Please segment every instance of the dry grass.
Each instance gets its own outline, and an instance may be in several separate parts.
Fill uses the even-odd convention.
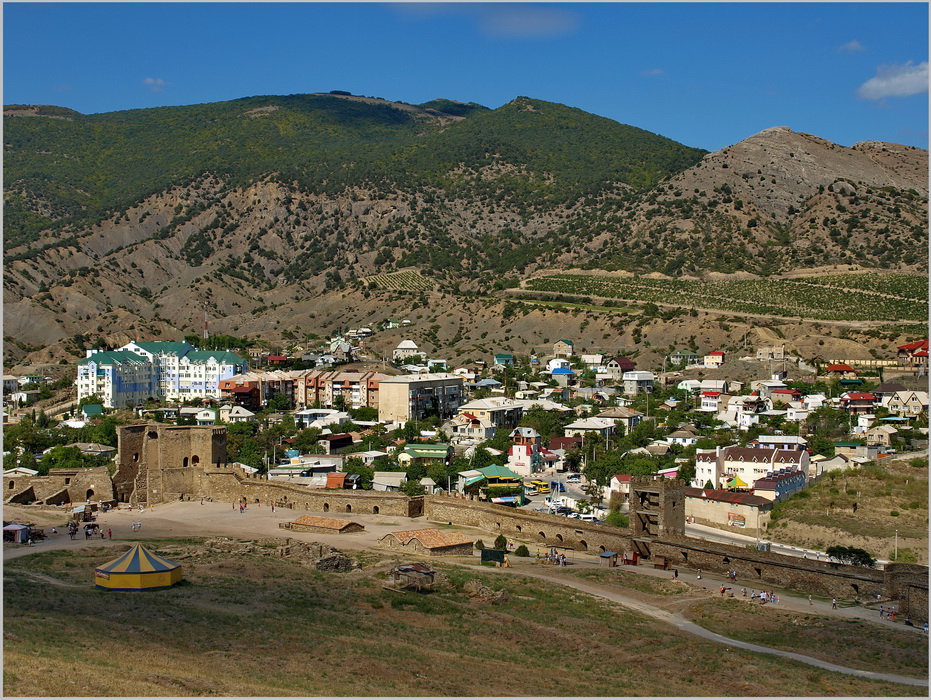
[[[822,672],[787,661],[719,647],[622,608],[546,582],[443,566],[449,581],[430,594],[386,592],[375,569],[383,569],[389,559],[354,574],[324,574],[289,561],[266,557],[208,552],[184,544],[193,554],[182,558],[186,582],[170,590],[117,594],[92,588],[93,568],[117,553],[104,549],[39,553],[9,562],[4,571],[5,696],[180,696],[203,695],[272,696],[486,696],[490,695],[589,696],[643,695],[924,695],[921,689]],[[462,587],[475,578],[495,589],[507,587],[511,601],[496,606],[467,596]],[[86,587],[66,587],[28,577],[30,572]]]
[[[928,466],[911,466],[907,460],[887,461],[857,469],[829,473],[807,490],[807,497],[795,497],[773,509],[778,519],[770,525],[771,538],[781,542],[824,549],[832,545],[854,546],[867,550],[876,558],[892,560],[897,530],[899,551],[908,550],[917,563],[928,565]]]

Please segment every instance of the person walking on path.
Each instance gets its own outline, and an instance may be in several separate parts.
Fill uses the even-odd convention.
[[[108,537],[111,541],[112,539],[112,529],[110,528],[108,528],[108,533],[107,531]]]
[[[673,580],[676,580],[678,577],[678,571],[679,570],[675,569],[673,571]]]
[[[837,609],[837,605],[836,598],[832,598],[832,609]]]
[[[808,596],[808,601],[810,606],[813,605],[812,599],[812,595],[810,593]]]

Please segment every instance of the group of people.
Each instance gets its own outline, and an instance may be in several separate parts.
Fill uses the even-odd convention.
[[[566,566],[566,556],[562,553],[558,553],[553,549],[552,549],[544,555],[542,559],[545,564],[553,564],[564,567]]]
[[[762,591],[758,594],[752,591],[751,592],[751,599],[759,599],[761,606],[767,603],[778,604],[780,597],[771,591]]]
[[[108,528],[105,532],[98,524],[91,524],[86,526],[85,527],[85,538],[88,539],[99,535],[101,539],[112,539],[112,529]],[[74,539],[78,527],[76,523],[69,523],[69,534],[71,535],[71,539]]]
[[[131,523],[131,527],[134,532],[140,531],[142,526],[142,525],[141,521],[134,521]]]

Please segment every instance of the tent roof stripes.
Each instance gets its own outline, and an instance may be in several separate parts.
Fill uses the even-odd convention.
[[[151,573],[171,571],[180,567],[180,564],[156,555],[141,545],[137,544],[128,551],[119,557],[98,567],[97,570],[109,573]]]

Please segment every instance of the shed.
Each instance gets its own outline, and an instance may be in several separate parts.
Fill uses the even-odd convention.
[[[120,591],[133,591],[150,590],[171,587],[182,580],[182,570],[180,564],[156,555],[139,543],[120,556],[98,567],[95,573],[95,585],[99,588]]]
[[[387,534],[379,540],[379,546],[384,548],[412,552],[416,554],[436,556],[445,555],[472,555],[474,540],[456,531],[444,531],[434,528],[427,528],[418,530],[400,531]]]
[[[611,551],[606,551],[599,554],[600,560],[600,565],[608,567],[616,567],[617,563],[618,553]]]
[[[327,517],[308,515],[298,517],[295,521],[281,524],[280,527],[294,531],[339,534],[364,531],[364,526],[358,522]]]
[[[30,532],[28,526],[16,523],[11,523],[3,527],[4,541],[10,541],[16,543],[21,543],[29,539]]]

